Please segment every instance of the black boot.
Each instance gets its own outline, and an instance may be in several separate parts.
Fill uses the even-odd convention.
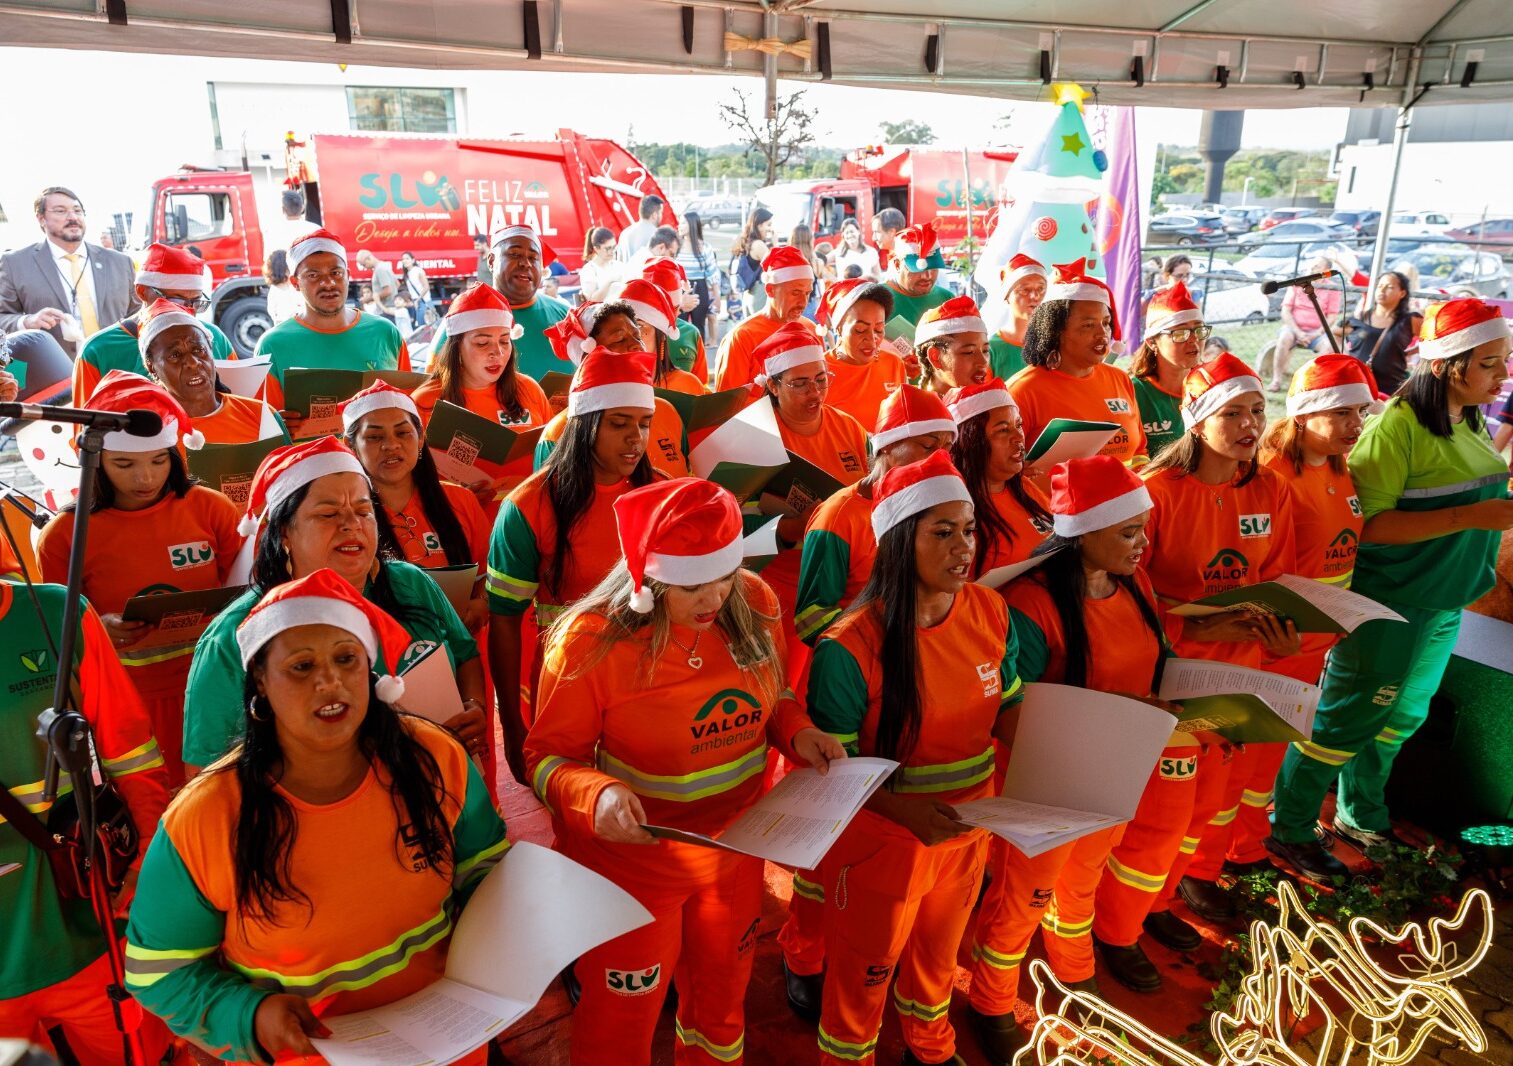
[[[1178,892],[1187,905],[1196,915],[1208,921],[1221,923],[1233,920],[1236,914],[1233,898],[1215,882],[1184,876],[1178,884]]]
[[[784,958],[782,964],[787,1000],[792,1011],[803,1020],[814,1024],[818,1023],[821,1011],[823,980],[823,973],[808,975],[793,974]]]
[[[900,1066],[931,1066],[915,1056],[912,1051],[906,1047]],[[941,1062],[941,1066],[967,1066],[966,1062],[959,1054]]]
[[[981,1046],[993,1066],[1010,1066],[1015,1055],[1027,1042],[1028,1036],[1018,1024],[1014,1014],[992,1015],[983,1014],[969,1006],[968,1014]]]
[[[1328,881],[1336,876],[1349,876],[1349,867],[1331,855],[1316,841],[1296,843],[1282,841],[1273,836],[1266,837],[1264,844],[1270,852],[1303,874],[1320,881]]]
[[[1156,941],[1171,950],[1179,952],[1189,952],[1201,947],[1202,937],[1191,925],[1169,911],[1152,912],[1143,921],[1143,930]]]
[[[1162,983],[1160,974],[1138,943],[1124,947],[1107,944],[1094,937],[1094,943],[1108,971],[1120,983],[1137,992],[1153,992],[1158,990]]]

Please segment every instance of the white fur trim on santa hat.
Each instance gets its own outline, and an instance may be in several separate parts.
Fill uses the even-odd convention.
[[[1228,379],[1213,386],[1189,404],[1182,407],[1181,412],[1185,428],[1191,429],[1214,414],[1238,396],[1248,392],[1263,392],[1263,385],[1259,378],[1252,376],[1242,376]]]
[[[1189,323],[1201,323],[1203,318],[1201,309],[1193,308],[1171,313],[1147,323],[1145,327],[1145,336],[1152,336],[1172,330]]]
[[[954,421],[958,426],[968,420],[1002,406],[1017,409],[1017,405],[1007,389],[995,389],[972,395],[949,405]]]
[[[368,655],[371,667],[377,665],[377,638],[369,617],[356,605],[340,600],[322,596],[291,596],[252,611],[235,633],[244,669],[258,650],[280,632],[298,626],[320,624],[332,625],[348,632],[361,643]]]
[[[766,284],[781,284],[792,281],[810,279],[814,278],[814,272],[811,266],[807,265],[791,266],[763,271],[761,280]]]
[[[971,502],[971,498],[962,479],[954,474],[931,477],[915,483],[879,501],[874,508],[871,518],[875,539],[880,540],[891,528],[914,515],[944,503],[953,502]]]
[[[1416,350],[1420,358],[1431,360],[1451,358],[1490,341],[1510,337],[1510,328],[1507,320],[1500,315],[1443,337],[1419,341]]]
[[[525,237],[540,251],[542,246],[540,235],[530,227],[522,225],[513,225],[501,228],[492,234],[490,240],[490,249],[496,248],[505,241],[515,237]]]
[[[678,335],[678,329],[674,322],[669,322],[665,314],[662,310],[642,301],[626,299],[622,297],[619,302],[623,302],[632,308],[638,320],[652,325],[661,332],[672,339],[676,339]]]
[[[386,389],[352,400],[341,413],[344,433],[349,430],[368,414],[383,409],[400,409],[419,419],[418,407],[410,396],[402,391]]]
[[[1111,307],[1109,292],[1102,286],[1085,282],[1073,282],[1071,283],[1052,283],[1048,285],[1044,301],[1059,300],[1086,301],[1098,302]]]
[[[1289,418],[1360,405],[1371,405],[1375,414],[1382,406],[1366,383],[1358,382],[1319,389],[1303,391],[1287,398],[1286,410]]]
[[[1152,509],[1153,503],[1145,486],[1141,485],[1119,496],[1110,499],[1079,513],[1070,515],[1056,514],[1052,515],[1054,533],[1062,537],[1074,537],[1113,526]]]
[[[880,433],[873,434],[871,438],[872,449],[875,454],[897,442],[911,437],[939,433],[950,433],[954,439],[956,432],[956,421],[947,419],[931,419],[907,423]]]
[[[139,352],[145,355],[152,340],[166,330],[176,326],[188,325],[198,329],[208,343],[213,339],[208,326],[189,311],[176,311],[160,314],[152,317],[144,324],[140,326],[138,333],[138,342]]]
[[[486,308],[449,315],[443,320],[449,336],[457,336],[470,331],[482,328],[509,327],[511,339],[518,339],[523,333],[523,328],[514,322],[512,317],[507,311]]]
[[[731,574],[740,567],[744,557],[743,538],[738,538],[712,552],[699,555],[670,555],[648,551],[644,565],[645,575],[668,585],[695,586],[718,580]]]
[[[765,385],[767,379],[799,366],[824,361],[824,349],[817,345],[807,345],[786,350],[767,357],[764,361],[762,379],[759,384]]]
[[[1015,269],[1005,276],[1001,291],[1002,298],[1006,302],[1016,285],[1027,277],[1034,276],[1049,280],[1049,273],[1046,268],[1038,264],[1030,264]]]
[[[958,316],[922,322],[918,325],[914,339],[916,346],[942,336],[959,333],[977,332],[986,334],[988,330],[983,319],[977,316]]]
[[[652,385],[635,382],[617,382],[569,392],[567,411],[568,418],[618,408],[655,409],[655,394]]]
[[[367,474],[354,454],[346,452],[325,452],[303,460],[286,470],[267,488],[265,498],[266,514],[274,510],[280,503],[302,487],[326,475],[343,472],[359,473],[366,479]]]
[[[134,435],[125,431],[113,431],[106,434],[103,441],[104,450],[135,453],[144,453],[158,451],[176,446],[179,440],[178,421],[171,416],[164,419],[160,432],[150,437]]]
[[[345,248],[337,241],[322,237],[320,238],[309,238],[296,242],[286,253],[288,269],[292,275],[302,262],[311,255],[321,253],[330,253],[336,255],[342,262],[343,266],[347,268],[347,257]]]
[[[135,285],[154,288],[160,291],[170,290],[175,291],[195,291],[203,293],[208,291],[209,286],[203,273],[186,275],[182,274],[171,274],[152,271],[141,271],[136,275]]]

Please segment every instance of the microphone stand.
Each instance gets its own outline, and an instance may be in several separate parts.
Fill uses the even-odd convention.
[[[1342,350],[1323,311],[1313,285],[1309,280],[1298,283],[1305,292],[1313,305],[1334,353],[1343,354]]]

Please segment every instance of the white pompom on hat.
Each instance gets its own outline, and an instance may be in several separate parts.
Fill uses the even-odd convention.
[[[84,405],[95,410],[123,413],[134,410],[148,410],[159,415],[162,422],[161,430],[153,436],[140,436],[121,430],[106,433],[103,440],[103,448],[112,452],[148,453],[176,447],[181,442],[188,450],[199,450],[206,441],[201,432],[194,429],[189,415],[174,397],[162,386],[140,375],[116,369],[108,372],[98,383]]]

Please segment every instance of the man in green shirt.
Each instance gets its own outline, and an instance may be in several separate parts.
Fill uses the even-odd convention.
[[[954,296],[950,290],[936,284],[939,271],[947,265],[938,247],[933,221],[922,226],[912,226],[898,232],[889,258],[886,282],[894,297],[894,317],[903,319],[915,326],[925,311],[938,306]]]
[[[492,271],[492,284],[508,301],[515,321],[524,331],[514,343],[517,371],[539,381],[548,373],[555,371],[571,375],[575,368],[571,362],[557,357],[543,331],[568,316],[569,307],[563,301],[540,292],[543,262],[543,248],[539,235],[528,226],[514,225],[495,231],[488,258]],[[436,331],[431,347],[433,361],[446,342],[448,335],[444,318]]]

